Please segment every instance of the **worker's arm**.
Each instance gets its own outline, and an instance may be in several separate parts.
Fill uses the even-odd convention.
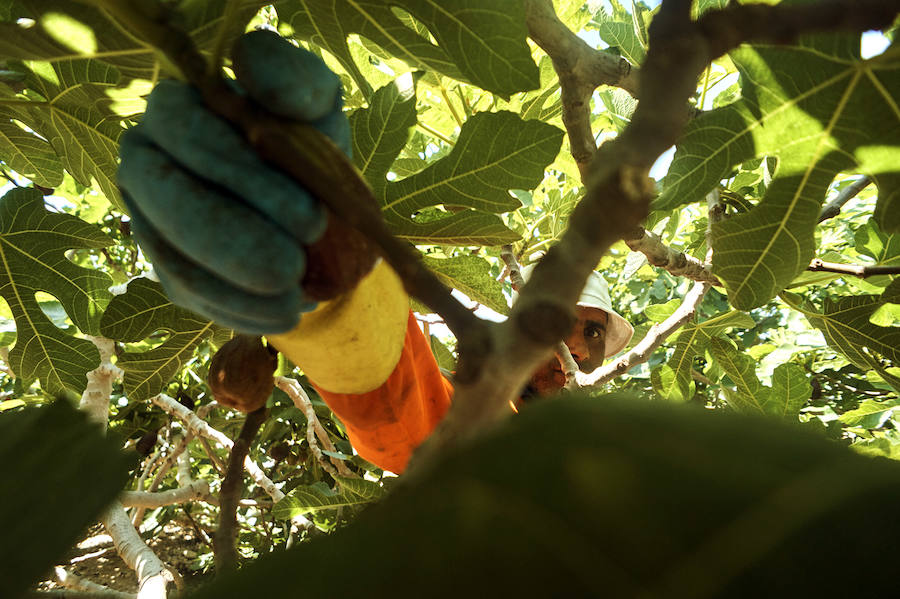
[[[331,301],[322,303],[317,310],[304,316],[299,326],[285,334],[268,336],[269,341],[304,370],[324,400],[344,424],[353,446],[362,457],[382,468],[398,473],[403,471],[412,452],[430,434],[449,406],[453,386],[441,374],[428,343],[410,312],[408,299],[396,274],[384,263],[380,264],[351,292]]]

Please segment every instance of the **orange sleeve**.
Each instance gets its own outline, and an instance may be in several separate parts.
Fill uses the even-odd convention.
[[[413,451],[430,434],[447,410],[452,394],[452,385],[441,373],[427,341],[410,311],[402,352],[398,363],[386,381],[379,387],[366,393],[352,394],[329,392],[312,383],[323,399],[344,424],[352,445],[361,456],[381,468],[397,473],[403,472]]]

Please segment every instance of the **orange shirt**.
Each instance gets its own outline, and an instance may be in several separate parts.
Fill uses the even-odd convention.
[[[448,409],[453,391],[452,385],[441,373],[427,341],[410,310],[401,356],[394,370],[381,386],[369,392],[358,394],[336,393],[322,389],[313,383],[323,399],[344,424],[352,445],[362,457],[381,468],[397,473],[402,472],[415,448],[429,436]]]

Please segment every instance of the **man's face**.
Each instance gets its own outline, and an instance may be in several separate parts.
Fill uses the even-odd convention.
[[[590,372],[602,364],[605,357],[605,349],[607,332],[608,314],[602,310],[577,306],[576,311],[577,320],[570,335],[565,341],[575,361],[583,372]],[[553,356],[550,360],[538,369],[532,377],[530,385],[539,395],[547,395],[557,392],[562,389],[565,383],[565,377],[557,357]]]

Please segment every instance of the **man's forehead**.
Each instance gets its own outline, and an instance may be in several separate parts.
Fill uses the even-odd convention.
[[[576,307],[576,316],[579,321],[594,321],[603,324],[608,324],[609,316],[607,312],[598,308],[578,305]]]

